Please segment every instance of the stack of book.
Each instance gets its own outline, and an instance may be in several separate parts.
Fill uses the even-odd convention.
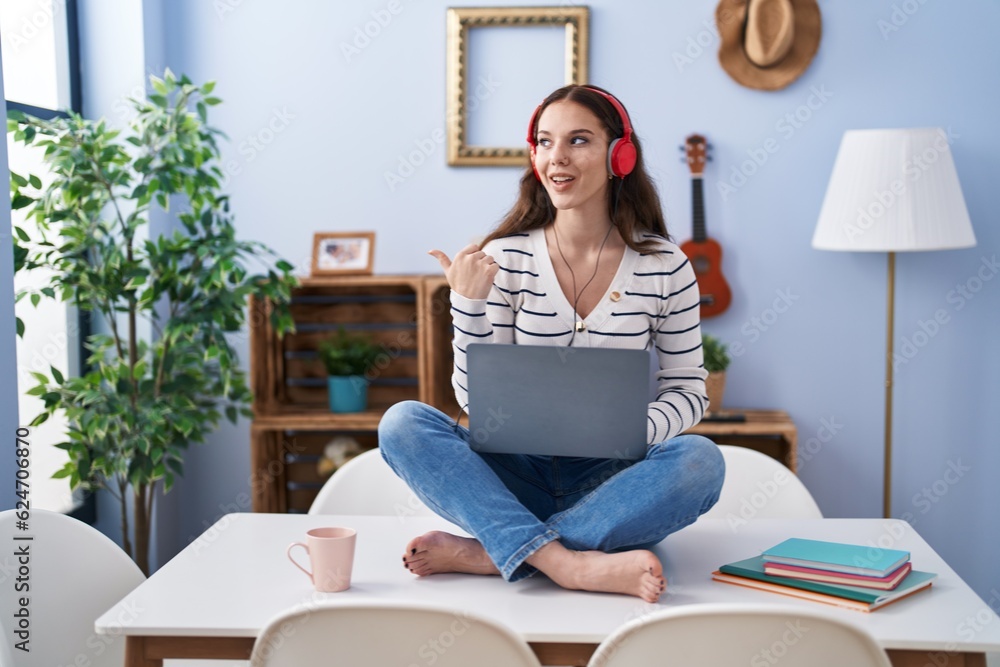
[[[929,587],[936,574],[912,570],[909,552],[857,545],[791,538],[767,550],[760,556],[723,565],[711,575],[715,580],[784,594],[863,611],[873,610]]]

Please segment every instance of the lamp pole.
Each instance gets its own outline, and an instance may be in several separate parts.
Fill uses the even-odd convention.
[[[891,518],[892,445],[893,368],[894,310],[894,283],[895,251],[888,251],[887,331],[886,356],[884,451],[883,518]]]

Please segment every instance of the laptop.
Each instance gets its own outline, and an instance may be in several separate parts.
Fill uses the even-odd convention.
[[[645,456],[650,379],[650,354],[644,350],[491,344],[469,344],[467,349],[470,431],[470,447],[479,452],[638,460]]]

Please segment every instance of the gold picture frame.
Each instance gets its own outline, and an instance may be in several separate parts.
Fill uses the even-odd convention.
[[[526,166],[528,147],[495,147],[471,146],[466,143],[467,112],[465,101],[467,97],[467,64],[469,30],[476,27],[548,27],[565,26],[565,84],[585,84],[588,80],[589,8],[585,6],[571,6],[561,7],[543,6],[537,7],[451,8],[447,9],[447,64],[446,69],[447,111],[447,159],[450,166]]]
[[[375,232],[319,232],[314,234],[311,268],[311,276],[372,275],[373,268]]]

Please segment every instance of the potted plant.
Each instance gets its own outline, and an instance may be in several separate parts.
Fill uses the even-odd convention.
[[[120,501],[123,547],[145,573],[149,573],[148,552],[153,502],[160,483],[165,493],[182,472],[183,454],[189,444],[203,442],[224,415],[235,424],[239,414],[250,416],[251,392],[228,337],[244,328],[248,296],[254,292],[277,304],[269,317],[280,334],[294,328],[288,308],[293,268],[261,243],[237,240],[228,198],[221,190],[219,131],[207,125],[208,108],[222,101],[212,96],[213,82],[199,86],[166,70],[164,78],[151,77],[152,92],[146,100],[132,100],[137,115],[124,132],[78,115],[44,120],[11,111],[7,127],[14,140],[42,149],[52,182],[45,188],[38,176],[11,174],[12,209],[24,209],[37,224],[37,235],[15,226],[15,263],[18,270],[46,269],[52,274],[44,288],[18,294],[37,304],[42,298],[59,299],[96,316],[102,323],[83,341],[89,353],[80,377],[66,377],[53,367],[50,373],[32,373],[38,384],[27,393],[42,397],[44,408],[31,424],[38,425],[57,412],[66,413],[68,440],[58,445],[70,459],[54,477],[68,478],[72,488],[105,489]],[[149,225],[152,210],[178,210],[169,233],[156,233]]]
[[[319,355],[328,373],[329,405],[331,412],[344,413],[365,411],[367,404],[368,375],[383,351],[369,336],[359,333],[349,333],[342,327],[333,335],[319,344]]]
[[[703,345],[704,365],[709,374],[706,380],[706,390],[710,404],[709,413],[722,411],[722,403],[725,386],[726,371],[731,360],[727,352],[727,346],[711,335],[702,334]]]

